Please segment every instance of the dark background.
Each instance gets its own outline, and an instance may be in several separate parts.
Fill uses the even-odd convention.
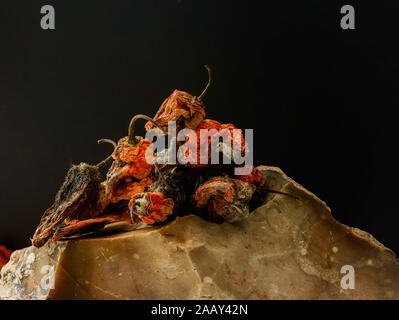
[[[110,153],[110,145],[96,145],[97,139],[103,137],[117,139],[125,135],[131,115],[142,113],[153,116],[161,103],[175,88],[199,95],[208,79],[203,64],[211,65],[214,75],[214,83],[206,99],[208,117],[227,123],[231,122],[241,128],[253,128],[255,137],[255,163],[279,166],[291,177],[328,203],[337,219],[346,224],[366,230],[387,246],[399,253],[397,189],[397,123],[399,64],[399,36],[398,5],[393,1],[282,1],[151,0],[99,1],[20,1],[2,0],[0,6],[0,131],[2,154],[0,161],[0,242],[14,249],[27,246],[44,210],[49,207],[71,163],[86,162],[95,164]],[[56,13],[56,30],[41,30],[40,25],[40,7],[46,4],[54,5]],[[356,12],[356,30],[342,30],[340,26],[340,7],[346,4],[354,5]]]

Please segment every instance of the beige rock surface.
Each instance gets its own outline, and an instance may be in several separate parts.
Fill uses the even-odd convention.
[[[276,194],[269,195],[265,204],[254,211],[248,219],[236,224],[213,224],[193,215],[181,217],[164,226],[131,231],[102,237],[47,244],[39,249],[31,247],[14,252],[10,262],[3,268],[0,283],[0,299],[399,299],[399,262],[393,252],[386,248],[366,232],[340,224],[332,216],[326,204],[274,167],[260,167],[269,180],[271,188],[295,195],[299,200]],[[355,289],[342,289],[341,284],[341,268],[345,265],[353,266]]]

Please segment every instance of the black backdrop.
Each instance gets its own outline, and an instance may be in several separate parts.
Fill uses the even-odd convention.
[[[398,5],[393,1],[282,1],[161,0],[89,1],[20,1],[2,0],[0,6],[0,131],[2,154],[0,161],[0,242],[14,249],[27,245],[43,212],[50,204],[70,164],[82,161],[95,163],[108,155],[110,146],[97,146],[96,139],[103,137],[117,139],[125,134],[131,116],[137,113],[153,115],[162,101],[176,88],[198,95],[206,82],[205,62],[212,66],[215,81],[206,99],[208,116],[225,123],[230,122],[241,128],[253,128],[255,137],[255,163],[279,166],[290,176],[327,202],[336,218],[343,223],[366,230],[386,245],[399,252],[397,193],[396,189],[397,167],[397,121],[395,114],[399,100],[397,92],[399,75],[398,50],[399,36]],[[54,5],[56,13],[56,31],[40,29],[40,7],[45,4]],[[340,29],[340,8],[345,4],[352,4],[356,11],[356,30]]]

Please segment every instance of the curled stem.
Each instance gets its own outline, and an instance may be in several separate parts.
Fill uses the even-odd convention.
[[[111,163],[112,159],[113,159],[112,156],[110,156],[108,157],[96,165],[96,167],[100,169],[105,166]],[[105,143],[109,143],[113,145],[115,150],[117,146],[116,142],[110,139],[101,139],[97,141],[98,144]]]
[[[204,97],[206,94],[211,84],[212,80],[212,76],[210,67],[207,65],[203,66],[207,69],[208,73],[208,82],[205,88],[198,98],[196,99],[201,102]]]
[[[116,147],[117,149],[117,143],[114,141],[110,139],[100,139],[96,142],[99,144],[104,143],[108,143],[113,145],[115,149]]]
[[[164,130],[151,118],[145,115],[139,114],[133,117],[130,122],[128,134],[128,143],[132,145],[136,145],[139,142],[138,139],[136,139],[134,131],[134,126],[135,122],[139,119],[143,119],[149,121],[164,132]]]

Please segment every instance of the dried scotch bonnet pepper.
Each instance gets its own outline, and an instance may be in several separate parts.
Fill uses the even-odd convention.
[[[187,198],[194,190],[196,175],[192,174],[186,167],[178,165],[167,166],[162,169],[162,179],[159,179],[149,186],[147,191],[136,195],[130,200],[129,205],[130,211],[132,215],[132,220],[135,217],[144,222],[150,224],[167,220],[170,216],[188,208]]]
[[[211,75],[211,70],[209,66],[204,65],[208,72],[208,83],[200,96],[196,97],[186,92],[178,90],[174,90],[172,94],[163,102],[153,120],[166,132],[168,131],[168,122],[172,121],[176,122],[176,128],[177,132],[184,128],[196,129],[199,123],[204,119],[206,114],[204,108],[203,99],[207,92],[210,86],[212,78]],[[144,127],[148,130],[154,129],[154,123],[148,122]]]
[[[53,205],[45,211],[37,228],[33,236],[32,242],[35,247],[42,247],[53,234],[57,225],[61,223],[67,218],[71,216],[76,215],[80,212],[85,211],[93,212],[93,204],[96,204],[100,194],[101,174],[100,169],[111,162],[112,158],[108,158],[93,166],[86,163],[82,163],[78,165],[74,165],[69,169],[64,182],[60,189],[56,195]]]
[[[215,142],[219,152],[223,154],[225,157],[230,159],[230,163],[234,164],[235,160],[235,153],[242,157],[244,157],[248,152],[248,147],[241,129],[239,129],[232,124],[221,124],[220,122],[210,119],[204,119],[194,131],[194,134],[186,137],[186,143],[181,147],[186,158],[188,166],[196,168],[205,168],[212,162],[212,147]]]
[[[83,163],[70,169],[63,185],[57,195],[54,203],[44,214],[33,238],[33,244],[38,247],[43,245],[47,240],[58,241],[96,232],[109,222],[124,221],[131,223],[143,222],[150,224],[165,221],[174,214],[183,214],[187,210],[197,209],[198,213],[208,212],[209,216],[217,221],[221,219],[233,223],[241,220],[249,215],[251,205],[263,201],[266,192],[285,193],[267,189],[267,184],[261,172],[254,168],[247,176],[235,176],[232,171],[237,165],[235,155],[245,156],[248,151],[248,147],[241,130],[230,124],[223,124],[217,121],[205,118],[204,106],[202,101],[211,83],[211,70],[206,66],[209,76],[208,84],[198,99],[185,92],[176,90],[163,102],[154,119],[141,115],[134,116],[130,122],[128,136],[119,140],[117,144],[104,138],[101,142],[111,142],[114,146],[114,153],[96,167]],[[160,128],[164,133],[168,131],[168,121],[176,121],[178,131],[185,128],[193,129],[196,136],[191,140],[188,136],[183,146],[183,153],[189,160],[187,165],[169,163],[161,168],[156,162],[147,161],[146,154],[155,154],[152,141],[134,135],[134,125],[138,119],[147,120],[146,129]],[[226,166],[222,164],[215,166],[210,164],[212,159],[211,150],[215,142],[219,148],[217,157],[229,158],[230,164]],[[101,181],[100,168],[114,160],[105,181]],[[212,131],[202,132],[203,128]],[[209,135],[204,140],[203,134]],[[209,151],[202,154],[202,150]]]
[[[154,120],[144,115],[135,115],[130,122],[128,136],[120,139],[116,148],[112,155],[114,162],[107,175],[106,192],[112,200],[110,201],[115,202],[123,199],[128,200],[135,194],[142,192],[155,181],[153,174],[154,167],[159,169],[156,163],[147,162],[146,156],[147,152],[152,152],[153,145],[151,141],[135,135],[134,130],[135,123],[140,119],[144,119],[152,123],[157,124]]]
[[[215,177],[208,180],[199,186],[195,192],[194,197],[198,208],[202,208],[207,207],[211,217],[220,218],[231,223],[241,221],[249,215],[249,207],[248,205],[255,191],[255,186],[252,184],[241,180],[229,178],[230,177]]]

